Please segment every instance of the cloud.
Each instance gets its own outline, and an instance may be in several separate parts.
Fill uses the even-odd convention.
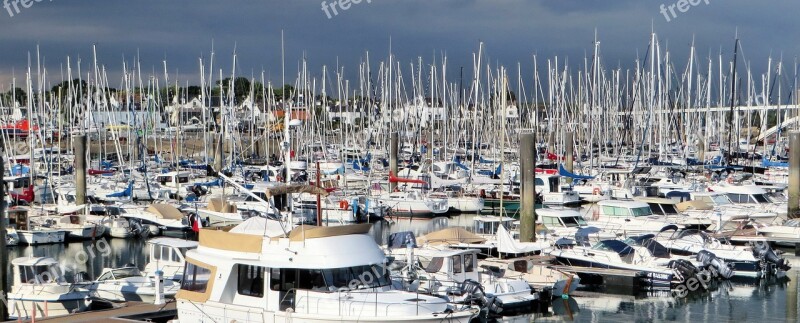
[[[790,58],[796,56],[800,45],[793,16],[800,6],[797,1],[779,0],[762,3],[742,0],[714,1],[694,7],[667,23],[659,11],[660,4],[670,5],[669,1],[481,0],[406,0],[400,1],[364,0],[328,19],[319,0],[233,1],[170,1],[146,0],[129,3],[116,1],[56,0],[38,2],[13,17],[0,13],[0,44],[0,81],[8,84],[12,67],[19,78],[24,77],[28,53],[34,54],[38,44],[51,80],[57,82],[69,56],[74,69],[80,56],[83,75],[92,64],[92,46],[97,45],[99,62],[118,75],[124,62],[129,65],[138,57],[144,73],[162,77],[164,59],[170,74],[183,75],[189,83],[199,83],[199,57],[209,59],[213,43],[215,55],[214,70],[221,69],[229,76],[235,49],[239,75],[258,75],[263,71],[272,81],[280,78],[280,34],[284,30],[287,76],[292,81],[297,73],[298,63],[304,56],[313,75],[321,75],[322,66],[344,66],[346,73],[352,77],[368,51],[372,64],[385,59],[391,49],[404,68],[421,57],[428,63],[446,53],[453,73],[461,66],[470,67],[479,42],[483,41],[489,63],[515,67],[518,61],[530,69],[534,52],[541,63],[556,56],[562,61],[568,58],[574,68],[582,65],[585,55],[592,55],[595,29],[601,42],[602,59],[607,66],[629,68],[646,52],[651,30],[656,30],[663,49],[669,48],[677,65],[685,64],[693,38],[701,58],[721,52],[729,57],[737,27],[742,40],[744,57],[752,62],[755,73],[763,73],[768,56]]]

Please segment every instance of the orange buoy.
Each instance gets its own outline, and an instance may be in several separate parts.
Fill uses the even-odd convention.
[[[347,210],[349,208],[349,204],[348,201],[344,200],[341,200],[339,204],[341,210]]]

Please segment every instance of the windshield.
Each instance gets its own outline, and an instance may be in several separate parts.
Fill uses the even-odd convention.
[[[343,288],[350,287],[352,283],[361,288],[372,288],[390,285],[391,283],[388,270],[380,265],[366,265],[360,266],[332,269],[323,269],[322,272],[327,287]]]
[[[764,194],[755,194],[751,196],[755,199],[756,202],[760,204],[771,203],[771,202],[768,197]]]
[[[732,204],[732,203],[729,198],[725,195],[713,195],[715,196],[711,196],[711,198],[714,204],[717,205],[727,205]]]
[[[671,214],[677,214],[679,213],[673,204],[663,204],[661,205],[664,211],[664,214],[668,215]]]
[[[565,227],[576,227],[583,226],[587,225],[587,223],[583,218],[576,216],[574,217],[565,217],[561,218],[564,223]]]
[[[650,208],[649,206],[647,207],[642,207],[632,208],[633,216],[645,216],[652,215],[652,213]]]

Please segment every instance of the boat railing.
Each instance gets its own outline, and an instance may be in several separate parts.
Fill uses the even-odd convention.
[[[339,317],[350,316],[351,313],[342,311],[355,310],[352,306],[345,306],[348,301],[353,305],[362,305],[363,307],[357,310],[358,315],[364,315],[367,307],[372,304],[375,317],[384,316],[389,316],[391,306],[403,306],[409,303],[399,303],[387,302],[383,303],[379,301],[379,297],[380,291],[371,288],[362,290],[339,289],[335,291],[322,291],[291,289],[284,295],[279,304],[283,304],[291,297],[295,298],[291,303],[292,310],[298,304],[305,303],[305,310],[307,314],[312,314],[311,306],[316,304],[318,309],[320,301],[335,301],[337,304]],[[420,311],[419,292],[417,289],[415,299],[416,316]],[[315,297],[313,293],[335,294],[337,298],[319,297]],[[356,299],[353,294],[366,294],[363,299]]]

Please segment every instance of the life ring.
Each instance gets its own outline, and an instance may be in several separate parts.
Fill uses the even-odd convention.
[[[733,176],[731,175],[732,176],[728,176],[726,181],[727,181],[728,184],[732,184],[733,182]]]
[[[344,200],[341,200],[339,204],[341,210],[347,210],[349,208],[349,204],[348,201]]]
[[[592,190],[593,195],[600,195],[601,193],[601,191],[599,187],[597,187],[593,188],[593,192]]]

